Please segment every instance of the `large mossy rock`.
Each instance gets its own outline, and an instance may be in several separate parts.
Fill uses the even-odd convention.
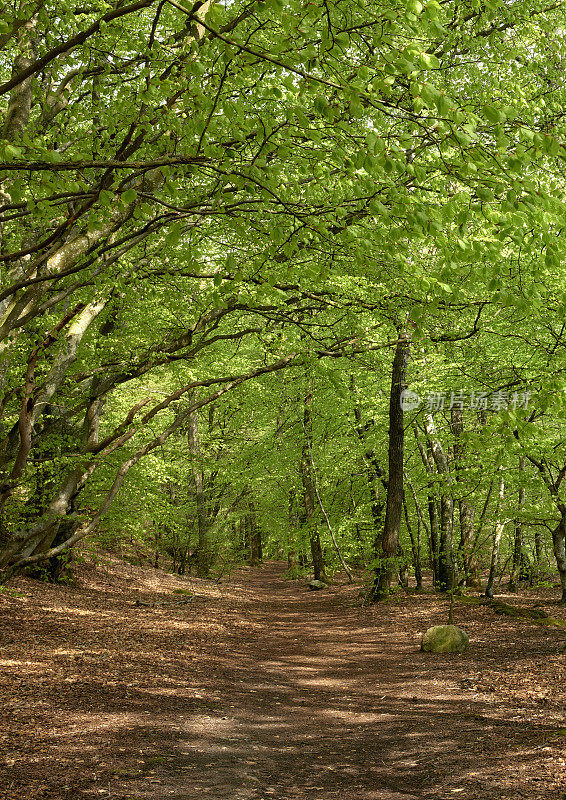
[[[469,645],[469,638],[465,631],[454,625],[438,625],[428,629],[423,636],[421,646],[421,650],[426,652],[441,653],[463,653]]]
[[[313,590],[317,590],[326,589],[328,585],[325,582],[317,580],[312,580],[308,583],[309,589]]]

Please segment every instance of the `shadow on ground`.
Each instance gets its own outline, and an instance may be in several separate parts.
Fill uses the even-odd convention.
[[[472,640],[472,650],[462,656],[434,656],[418,651],[419,634],[429,625],[443,620],[444,606],[438,599],[404,596],[377,608],[361,609],[347,586],[313,594],[300,585],[283,581],[281,564],[273,564],[239,576],[243,604],[224,608],[220,597],[208,637],[195,625],[208,611],[192,611],[193,627],[180,612],[147,610],[133,633],[129,608],[124,615],[130,633],[123,633],[121,648],[101,648],[99,635],[79,655],[83,666],[45,689],[44,725],[55,706],[60,710],[55,726],[43,733],[39,756],[33,757],[23,748],[5,773],[15,797],[108,797],[114,800],[149,800],[213,798],[217,800],[307,800],[411,800],[415,798],[479,800],[566,798],[565,738],[559,732],[566,721],[562,710],[501,697],[484,681],[491,664],[504,664],[510,676],[538,659],[564,665],[551,634],[513,621],[498,620],[494,629],[488,611],[462,608]],[[96,673],[103,656],[109,661],[106,673]],[[44,677],[44,665],[38,660],[37,677]],[[89,656],[94,670],[88,674]]]

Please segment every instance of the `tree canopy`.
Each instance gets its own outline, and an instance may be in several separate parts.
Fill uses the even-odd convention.
[[[564,202],[564,11],[562,2],[307,2],[276,0],[185,5],[175,0],[75,4],[37,1],[8,4],[0,24],[0,215],[1,313],[0,568],[5,572],[58,558],[87,534],[151,542],[183,570],[193,554],[202,573],[243,546],[259,557],[258,540],[275,552],[310,547],[316,573],[336,560],[375,567],[377,594],[388,591],[393,571],[405,558],[418,574],[429,557],[437,587],[451,590],[490,567],[489,593],[506,555],[512,582],[527,562],[538,570],[551,552],[566,600],[566,524],[563,365],[566,293],[561,267]],[[407,386],[423,401],[410,408],[399,404]]]

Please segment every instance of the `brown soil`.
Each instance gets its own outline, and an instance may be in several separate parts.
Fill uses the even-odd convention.
[[[0,799],[5,800],[59,800],[105,798],[113,800],[336,800],[411,800],[415,798],[477,800],[566,799],[566,655],[559,655],[565,634],[526,621],[497,616],[488,608],[456,603],[455,618],[470,634],[471,648],[463,656],[421,654],[419,638],[428,625],[446,622],[447,601],[434,595],[399,594],[379,606],[361,607],[357,587],[336,584],[326,591],[310,592],[304,583],[284,581],[280,562],[238,572],[232,581],[218,585],[131,566],[109,557],[102,566],[81,566],[75,585],[57,588],[18,578],[0,593]],[[550,602],[557,592],[530,593],[527,597],[505,596],[506,602],[540,606],[556,616],[566,612]],[[175,593],[175,589],[191,589],[197,597]]]

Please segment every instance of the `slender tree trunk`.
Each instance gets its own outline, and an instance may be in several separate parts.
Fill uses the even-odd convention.
[[[405,495],[403,499],[403,504],[406,527],[409,534],[411,544],[411,548],[415,572],[416,590],[422,590],[422,570],[421,559],[420,536],[420,519],[417,512],[417,533],[415,537],[410,521],[406,499]]]
[[[481,583],[478,571],[477,561],[474,557],[473,545],[474,539],[474,524],[475,508],[466,501],[465,502],[459,501],[459,512],[461,539],[459,546],[461,554],[466,586],[470,588],[477,588]]]
[[[535,564],[533,570],[533,578],[536,580],[540,579],[543,572],[544,552],[543,544],[542,529],[537,526],[534,532],[535,556]]]
[[[561,602],[566,605],[566,505],[560,497],[559,492],[561,483],[566,476],[566,463],[555,479],[546,461],[540,461],[531,456],[527,455],[530,462],[536,466],[555,503],[560,515],[560,521],[552,532],[553,548],[554,555],[560,579],[562,594]],[[535,531],[536,565],[538,575],[542,562],[542,543],[539,527]]]
[[[477,578],[471,574],[471,567],[472,563],[471,552],[474,534],[474,522],[475,508],[470,504],[466,494],[465,482],[462,476],[465,454],[465,447],[461,440],[464,429],[462,408],[453,407],[451,411],[451,430],[454,436],[454,460],[455,476],[459,490],[458,505],[460,528],[460,540],[458,546],[458,551],[463,569],[466,585],[472,585]]]
[[[296,506],[296,492],[294,488],[289,489],[288,516],[289,533],[288,538],[288,549],[289,577],[294,578],[298,578],[299,574],[299,562],[303,556],[302,551],[303,547],[302,542],[297,540],[297,534],[299,519]]]
[[[525,487],[521,485],[519,489],[517,516],[514,522],[514,544],[513,549],[512,564],[509,577],[509,582],[508,586],[510,591],[515,591],[517,586],[517,578],[525,559],[523,537],[523,528],[522,521],[520,516],[525,502]],[[520,456],[519,461],[519,470],[521,479],[524,479],[525,465],[525,461],[524,456]]]
[[[198,409],[190,414],[188,420],[188,444],[192,467],[192,480],[195,499],[198,536],[197,555],[197,576],[202,577],[208,577],[212,561],[212,554],[209,536],[203,473],[199,463],[201,451],[198,424]],[[192,403],[197,399],[193,393],[188,400]]]
[[[287,574],[290,579],[297,579],[299,574],[299,569],[298,565],[297,552],[293,549],[289,549],[287,555],[288,563],[288,567]]]
[[[453,536],[454,518],[454,503],[453,499],[450,495],[444,494],[441,497],[440,532],[439,584],[440,591],[451,591],[457,586],[457,579],[456,564],[454,556]]]
[[[452,492],[452,478],[447,458],[440,442],[437,437],[435,425],[431,414],[424,414],[424,425],[431,451],[438,473],[442,475],[445,486],[441,496],[440,505],[440,548],[438,573],[438,588],[442,591],[451,591],[458,585],[458,575],[456,562],[454,556],[453,531],[454,507]]]
[[[415,566],[415,571],[416,587],[417,591],[422,591],[422,567],[421,544],[421,519],[419,515],[417,515],[416,547],[417,559]]]
[[[317,500],[325,522],[331,537],[332,542],[341,564],[347,575],[349,583],[352,583],[353,579],[352,573],[345,560],[337,541],[329,518],[321,498],[319,490],[316,468],[312,456],[312,452],[309,447],[310,463],[313,487]]]
[[[427,504],[430,526],[430,556],[433,573],[433,585],[438,589],[440,578],[440,571],[439,567],[440,561],[440,546],[439,523],[439,517],[437,504],[435,496],[430,494],[427,499]]]
[[[430,442],[427,442],[426,446],[421,442],[416,424],[413,424],[413,430],[417,444],[426,473],[429,477],[428,488],[427,506],[429,521],[429,525],[427,528],[430,566],[433,573],[433,584],[436,589],[439,585],[439,572],[440,546],[438,516],[438,511],[436,499],[434,492],[434,485],[433,476],[435,467]],[[421,511],[413,488],[413,494],[418,511]],[[424,524],[424,515],[422,519]]]
[[[485,591],[485,596],[489,598],[493,597],[494,587],[499,559],[500,543],[505,523],[501,518],[502,507],[505,488],[502,467],[500,464],[499,468],[500,472],[498,496],[496,517],[493,540],[489,575]]]
[[[249,507],[250,511],[248,516],[250,533],[250,565],[256,567],[261,563],[262,557],[261,535],[261,531],[258,525],[254,504],[250,502]]]
[[[301,472],[304,494],[304,520],[307,525],[312,520],[316,505],[316,496],[312,468],[311,454],[312,440],[312,395],[309,391],[304,399],[303,414],[303,443],[301,457]],[[314,576],[314,580],[326,581],[324,559],[318,526],[313,521],[310,533],[310,545]]]
[[[467,585],[481,590],[482,583],[478,573],[477,556],[482,540],[482,535],[484,524],[487,518],[487,514],[493,493],[495,483],[492,477],[481,513],[477,522],[476,528],[474,532],[474,541],[471,549],[469,561],[470,565],[470,571]]]
[[[324,557],[321,545],[318,528],[317,526],[312,534],[311,532],[310,541],[311,555],[313,567],[313,578],[326,583],[327,579],[325,571]]]
[[[382,599],[388,595],[395,569],[395,559],[399,544],[399,536],[402,516],[404,489],[403,477],[404,473],[404,415],[400,397],[406,386],[406,369],[410,351],[410,337],[404,332],[400,332],[393,360],[389,410],[389,437],[388,460],[389,470],[388,474],[385,522],[381,543],[380,562],[375,570],[375,576],[370,596],[372,600]]]
[[[380,490],[380,484],[387,492],[387,482],[385,478],[385,474],[378,461],[377,456],[373,448],[368,448],[366,443],[368,430],[372,429],[375,425],[373,418],[363,424],[361,408],[357,403],[354,407],[354,415],[356,423],[356,433],[365,448],[364,458],[366,478],[371,505],[371,511],[373,526],[373,548],[375,558],[379,557],[384,520],[383,515],[385,507]],[[356,392],[355,380],[351,375],[350,384],[351,392]]]
[[[561,515],[560,521],[552,533],[554,554],[559,574],[562,592],[561,603],[566,605],[566,505],[560,503],[559,508]]]
[[[426,521],[424,514],[419,503],[416,492],[410,481],[406,478],[406,482],[411,491],[417,514],[417,549],[420,554],[421,552],[421,525],[425,530],[430,548],[431,536],[430,528]],[[421,569],[421,581],[422,579],[422,556],[420,556],[419,561]],[[422,588],[418,583],[417,584],[417,588]]]

